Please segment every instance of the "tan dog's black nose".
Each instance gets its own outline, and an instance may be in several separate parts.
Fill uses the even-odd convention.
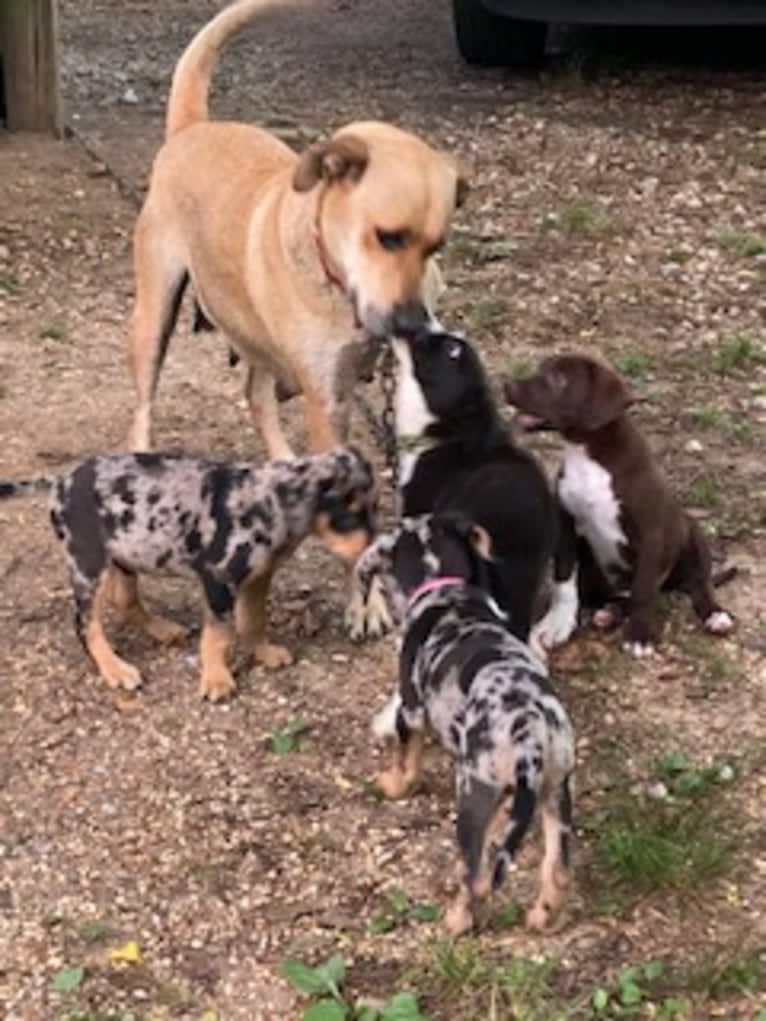
[[[398,306],[394,309],[391,319],[391,334],[406,339],[411,339],[430,322],[430,316],[424,304],[419,301],[411,301]]]

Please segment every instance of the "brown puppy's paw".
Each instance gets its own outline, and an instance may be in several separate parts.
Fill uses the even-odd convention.
[[[143,627],[148,634],[157,641],[163,644],[179,643],[188,637],[188,630],[184,626],[169,619],[158,615],[147,615],[143,622]]]
[[[129,691],[135,690],[141,686],[143,679],[137,668],[116,656],[109,664],[100,666],[101,675],[109,687],[115,689],[122,688]]]
[[[255,644],[254,651],[256,662],[260,663],[268,669],[277,669],[281,667],[292,665],[293,658],[288,649],[283,646],[266,642],[266,643]]]
[[[650,624],[642,617],[630,617],[626,622],[623,629],[623,650],[638,658],[653,655],[656,637]]]
[[[226,697],[234,692],[236,685],[231,673],[224,667],[217,667],[203,672],[200,684],[199,693],[201,698],[207,698],[212,702],[216,702]]]
[[[709,633],[716,635],[727,635],[735,628],[734,620],[728,612],[722,609],[718,609],[708,615],[704,622],[704,629]]]

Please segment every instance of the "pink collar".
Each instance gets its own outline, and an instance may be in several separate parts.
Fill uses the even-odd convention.
[[[430,592],[435,591],[444,587],[457,585],[465,583],[465,579],[457,576],[444,576],[426,580],[417,587],[408,600],[408,606],[412,606],[417,599]]]

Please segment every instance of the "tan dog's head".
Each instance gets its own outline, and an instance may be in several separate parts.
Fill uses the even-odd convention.
[[[551,357],[543,361],[537,371],[528,378],[506,382],[504,389],[507,402],[519,410],[518,422],[527,430],[553,429],[563,434],[582,434],[600,429],[619,418],[636,399],[619,376],[609,366],[583,355],[571,354]]]
[[[317,228],[324,258],[345,289],[360,324],[373,336],[412,335],[431,319],[424,297],[429,260],[444,242],[453,210],[462,202],[468,187],[453,162],[413,135],[379,122],[359,122],[340,129],[329,141],[314,144],[298,159],[293,178],[294,188],[301,193],[319,187]]]

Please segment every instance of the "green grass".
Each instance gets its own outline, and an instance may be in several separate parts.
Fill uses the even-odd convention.
[[[718,234],[717,241],[721,247],[742,258],[752,258],[766,253],[766,238],[746,231],[727,230]]]
[[[602,894],[602,909],[617,912],[646,896],[664,891],[692,894],[726,872],[734,849],[734,841],[728,830],[715,824],[716,808],[699,800],[663,801],[642,798],[623,789],[612,800],[612,806],[599,821],[594,832],[593,867],[595,888]]]
[[[450,1011],[442,1015],[466,1021],[482,1021],[496,1017],[505,1021],[562,1021],[570,1016],[560,1003],[553,982],[558,963],[550,959],[534,960],[505,951],[496,956],[472,939],[462,939],[456,942],[439,942],[435,945],[431,961],[417,976],[417,987],[423,991],[429,1004]]]
[[[299,719],[294,719],[284,727],[276,730],[270,735],[269,742],[270,749],[274,754],[283,755],[301,751],[305,748],[304,736],[308,728],[307,724]]]
[[[4,293],[12,296],[18,292],[18,285],[14,277],[10,275],[0,273],[0,293]]]
[[[388,894],[383,910],[371,918],[367,930],[372,934],[381,934],[411,923],[421,923],[438,921],[442,914],[441,908],[433,904],[422,902],[412,902],[403,890],[394,890]]]
[[[600,205],[584,200],[578,200],[562,207],[547,222],[548,226],[558,225],[566,233],[573,236],[580,236],[592,238],[602,236],[610,232],[614,226],[613,218],[607,210]]]
[[[92,944],[98,944],[107,942],[115,936],[115,931],[112,925],[104,920],[95,918],[97,919],[89,919],[79,924],[77,931],[79,936],[85,943]]]
[[[648,371],[651,367],[651,361],[649,357],[643,354],[627,354],[620,357],[615,360],[615,366],[619,372],[631,380],[636,381],[640,381],[644,379]]]
[[[710,636],[694,631],[680,637],[679,644],[685,654],[694,664],[694,683],[700,694],[706,695],[713,691],[728,687],[740,679],[740,669],[719,644],[711,640]]]
[[[721,494],[717,480],[713,476],[703,475],[695,479],[688,488],[688,502],[693,506],[708,509],[713,509],[719,506]]]
[[[713,357],[713,368],[723,377],[730,375],[734,372],[749,369],[756,365],[766,362],[766,352],[761,344],[749,334],[736,333],[721,338]]]
[[[507,304],[502,298],[487,298],[479,301],[470,306],[465,313],[468,320],[475,326],[489,326],[503,318],[507,311]]]
[[[743,948],[733,953],[730,948],[719,949],[694,964],[683,977],[684,987],[690,991],[699,993],[709,1000],[718,1000],[731,995],[751,994],[766,991],[766,945],[754,948]]]
[[[51,323],[39,331],[38,335],[39,339],[45,340],[46,339],[57,341],[65,340],[66,334],[65,328],[59,323]]]

